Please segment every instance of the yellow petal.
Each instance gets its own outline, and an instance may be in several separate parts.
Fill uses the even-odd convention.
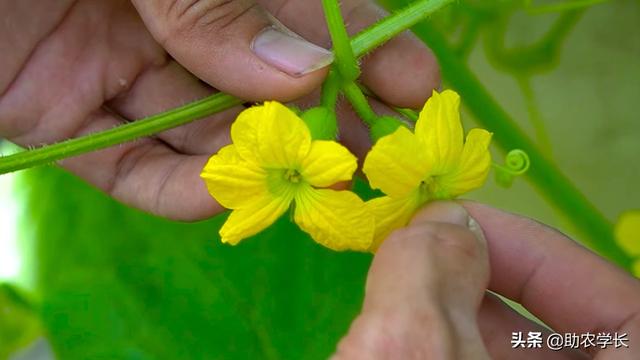
[[[633,210],[622,213],[615,226],[615,236],[618,243],[627,253],[633,256],[640,256],[640,210]]]
[[[264,106],[253,106],[241,112],[231,126],[231,138],[233,143],[236,147],[237,153],[245,160],[257,164],[261,163],[258,153],[258,145],[259,141],[258,136],[258,127],[265,115],[265,110]]]
[[[640,278],[640,260],[636,260],[634,264],[633,265],[632,270],[634,275],[638,278]]]
[[[235,245],[242,240],[258,233],[273,224],[289,207],[293,197],[275,197],[266,195],[256,200],[250,205],[241,209],[233,210],[232,212],[220,230],[220,234],[222,242]]]
[[[446,198],[456,197],[462,194],[480,187],[484,184],[491,167],[491,157],[488,148],[491,140],[492,134],[484,129],[472,129],[468,135],[461,155],[459,164],[454,168],[452,172],[441,176],[438,180],[438,186],[444,194]]]
[[[242,112],[231,127],[231,135],[233,142],[238,147],[238,153],[244,158],[265,168],[296,168],[309,151],[311,141],[311,137],[307,126],[298,116],[285,106],[277,102],[270,101],[261,106],[256,106]]]
[[[375,219],[375,231],[374,240],[371,246],[370,251],[375,252],[388,236],[396,229],[406,226],[413,216],[414,212],[421,206],[417,191],[405,196],[397,198],[393,198],[388,196],[377,198],[367,201],[367,205],[373,214]]]
[[[431,97],[426,103],[418,118],[415,129],[415,133],[417,137],[426,147],[429,158],[432,162],[432,172],[436,174],[440,174],[448,172],[456,165],[462,151],[463,141],[463,131],[460,119],[459,109],[460,99],[459,95],[455,92],[450,90],[446,90],[440,93],[434,90]]]
[[[212,156],[202,170],[201,177],[204,180],[210,194],[223,206],[227,208],[234,209],[244,207],[267,194],[266,179],[267,173],[260,168],[242,159],[238,154],[234,145],[228,145],[219,150],[217,154]]]
[[[311,136],[307,126],[295,113],[285,106],[277,102],[266,102],[264,106],[266,110],[265,119],[261,123],[259,129],[259,150],[264,166],[272,168],[291,168],[298,167],[309,151],[311,143]]]
[[[324,246],[337,251],[347,250],[366,251],[370,246],[373,238],[374,224],[373,217],[361,199],[351,191],[337,191],[326,189],[317,190],[309,186],[296,194],[295,214],[294,219],[301,229],[309,233],[314,240]]]
[[[378,140],[368,154],[364,162],[363,171],[366,175],[372,188],[382,190],[385,194],[395,197],[401,197],[416,189],[430,170],[430,164],[426,158],[424,148],[413,133],[404,127],[400,127],[393,133]]]
[[[341,181],[347,181],[351,179],[354,172],[357,168],[357,159],[343,146],[333,141],[322,141],[318,140],[312,142],[310,151],[302,163],[301,168],[301,176],[308,182],[314,186],[319,187],[326,187]]]

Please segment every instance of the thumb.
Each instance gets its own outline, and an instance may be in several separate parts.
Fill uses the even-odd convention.
[[[256,101],[270,99],[289,101],[307,94],[320,85],[326,74],[325,67],[333,61],[332,53],[307,41],[287,29],[252,0],[192,0],[188,1],[174,0],[131,0],[154,37],[175,59],[198,77],[218,89],[244,99]]]
[[[334,359],[412,359],[416,358],[457,359],[489,359],[488,354],[480,336],[476,315],[488,282],[489,268],[485,241],[481,231],[463,207],[453,202],[433,202],[416,214],[409,226],[391,234],[378,250],[370,268],[362,312],[352,325],[346,337],[341,340]]]

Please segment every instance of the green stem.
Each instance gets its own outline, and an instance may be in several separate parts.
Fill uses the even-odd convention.
[[[367,99],[360,88],[355,82],[352,81],[345,84],[342,89],[344,94],[347,98],[360,118],[370,127],[374,124],[378,117],[369,104]]]
[[[532,44],[520,47],[510,48],[505,48],[505,35],[511,17],[505,15],[494,17],[493,21],[494,25],[487,30],[484,44],[487,57],[495,67],[519,76],[526,74],[530,75],[550,70],[559,59],[563,43],[571,31],[583,16],[585,10],[572,10],[560,14],[551,27],[541,38]]]
[[[370,52],[380,45],[384,43],[405,30],[413,26],[430,15],[456,0],[419,0],[403,9],[395,12],[390,16],[368,28],[354,37],[351,42],[351,46],[356,56],[359,57]]]
[[[495,143],[504,150],[518,148],[524,150],[530,157],[531,165],[527,174],[532,183],[542,192],[548,201],[565,215],[574,227],[584,235],[584,243],[597,252],[627,269],[631,269],[632,259],[615,242],[611,224],[604,216],[575,186],[552,161],[545,156],[492,97],[465,63],[461,61],[442,35],[424,21],[413,28],[414,32],[431,48],[439,59],[444,77],[461,95],[467,108],[472,112],[479,123],[494,133]]]
[[[159,114],[143,120],[137,121],[98,133],[82,137],[0,158],[0,175],[10,172],[50,163],[69,157],[74,156],[130,141],[181,125],[223,110],[244,102],[227,94],[219,93],[212,96],[174,110]],[[421,0],[370,27],[351,40],[351,47],[356,58],[362,56],[404,30],[448,4],[455,0]]]
[[[11,172],[35,166],[48,164],[62,159],[91,151],[98,150],[160,132],[188,122],[208,116],[240,104],[242,101],[223,93],[219,93],[202,100],[156,115],[101,132],[74,139],[69,140],[37,149],[18,153],[0,158],[0,174]]]
[[[418,112],[412,109],[406,108],[402,108],[394,107],[393,109],[400,114],[409,120],[413,122],[415,122],[418,120],[419,116]]]
[[[344,24],[339,5],[337,0],[322,0],[323,7],[329,32],[333,43],[333,49],[336,59],[335,63],[338,70],[345,81],[354,81],[360,76],[360,70],[357,61],[351,46],[349,37]]]
[[[339,95],[341,78],[340,77],[336,70],[332,68],[329,73],[325,81],[322,86],[321,96],[320,101],[321,105],[331,110],[331,111],[335,111],[338,95]]]

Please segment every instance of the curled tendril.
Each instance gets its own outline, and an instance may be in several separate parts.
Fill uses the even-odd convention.
[[[530,166],[530,159],[526,152],[520,149],[512,149],[506,156],[504,165],[494,163],[495,175],[496,183],[501,186],[507,188],[511,187],[516,176],[520,176],[526,173]]]

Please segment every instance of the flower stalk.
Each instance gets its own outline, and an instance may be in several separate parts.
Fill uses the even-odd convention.
[[[362,91],[355,82],[352,81],[345,84],[342,89],[345,95],[353,107],[358,116],[369,126],[372,126],[376,121],[378,117],[371,107]]]

